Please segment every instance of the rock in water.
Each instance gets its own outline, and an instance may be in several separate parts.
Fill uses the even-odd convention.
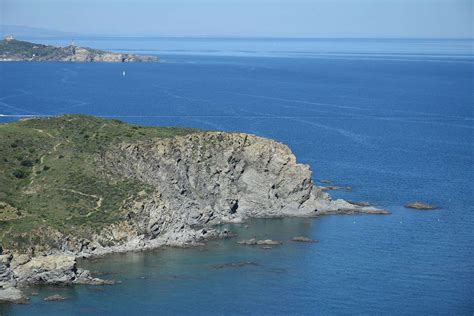
[[[319,242],[318,240],[314,240],[306,237],[300,236],[296,236],[298,237],[293,237],[291,240],[295,242],[300,242],[311,243],[315,243]]]
[[[284,243],[280,241],[270,240],[272,239],[267,239],[265,240],[261,240],[257,241],[257,245],[271,246],[276,245],[280,245]]]
[[[255,262],[249,261],[244,261],[242,262],[236,262],[220,264],[215,265],[212,267],[216,269],[229,268],[235,268],[249,266],[258,266],[259,264]]]
[[[23,293],[22,291],[18,289],[13,287],[9,287],[3,288],[0,287],[0,303],[13,303],[22,304],[27,303],[28,299]]]
[[[54,294],[56,295],[49,296],[45,298],[44,297],[44,301],[63,301],[67,299],[67,297],[62,296],[58,294]]]
[[[407,203],[404,208],[408,208],[422,210],[433,210],[437,208],[436,206],[425,203],[423,202],[417,201],[415,202]]]
[[[113,284],[113,281],[99,279],[91,277],[89,270],[78,269],[76,263],[75,257],[63,255],[51,255],[49,256],[45,256],[29,258],[16,265],[12,264],[12,268],[11,273],[15,282],[19,285],[44,284],[59,284],[63,285],[72,284],[87,284],[98,285]]]
[[[249,245],[262,245],[266,246],[281,245],[282,243],[281,241],[277,241],[269,239],[262,240],[258,240],[254,238],[250,239],[244,240],[237,242],[238,244]]]
[[[237,242],[238,244],[247,245],[257,245],[257,240],[254,238],[251,239],[243,240]]]
[[[349,201],[349,203],[354,205],[364,207],[368,207],[372,205],[368,202],[364,201],[355,201],[347,200],[348,203]]]

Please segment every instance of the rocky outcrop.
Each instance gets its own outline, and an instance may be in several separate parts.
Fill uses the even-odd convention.
[[[21,290],[11,286],[1,286],[0,289],[0,304],[3,303],[13,303],[22,304],[27,303],[28,299]]]
[[[332,200],[328,194],[312,183],[310,167],[298,163],[288,147],[280,143],[248,134],[235,133],[207,132],[121,145],[103,154],[98,161],[103,168],[104,175],[129,178],[147,185],[151,191],[141,193],[123,208],[123,222],[112,225],[101,234],[88,240],[70,240],[63,243],[62,251],[81,256],[99,255],[110,252],[118,252],[159,247],[163,245],[184,246],[201,242],[209,239],[229,236],[230,232],[220,231],[217,225],[224,223],[240,223],[249,218],[263,218],[295,216],[306,217],[328,214],[349,214],[358,213],[387,214],[383,210],[355,205],[342,200]]]
[[[61,285],[84,284],[100,285],[113,284],[113,281],[94,278],[88,270],[77,268],[76,258],[74,256],[56,255],[33,257],[23,254],[17,255],[4,255],[0,257],[1,266],[5,272],[5,276],[0,281],[0,302],[7,302],[22,303],[26,302],[27,298],[17,287],[28,285],[46,284],[51,285]]]
[[[218,228],[221,223],[240,223],[249,218],[257,218],[296,216],[309,217],[327,214],[369,213],[374,214],[387,214],[384,210],[352,204],[340,199],[334,200],[321,188],[312,184],[310,166],[297,163],[296,159],[288,147],[280,143],[248,134],[212,132],[205,132],[167,138],[158,138],[144,142],[124,143],[103,153],[96,158],[104,177],[129,179],[142,184],[149,189],[129,198],[121,208],[122,220],[107,227],[100,233],[81,238],[66,236],[59,232],[49,234],[60,246],[56,249],[51,249],[43,256],[32,257],[28,255],[0,256],[0,281],[11,286],[34,284],[75,284],[79,283],[102,284],[107,282],[91,277],[89,272],[77,268],[75,257],[153,248],[165,245],[172,246],[183,246],[194,245],[206,240],[231,236],[231,232]],[[279,241],[250,239],[241,243],[268,247],[281,244]]]
[[[333,201],[327,193],[313,184],[309,167],[298,163],[288,147],[280,143],[248,134],[209,132],[169,138],[162,138],[144,142],[123,144],[102,154],[97,162],[103,167],[103,176],[126,177],[145,184],[150,190],[139,194],[122,208],[123,221],[112,225],[88,240],[61,237],[62,242],[61,251],[79,256],[101,255],[105,253],[154,248],[165,245],[174,246],[185,246],[195,244],[209,239],[230,236],[230,232],[220,231],[217,225],[224,223],[240,223],[249,218],[261,217],[310,216],[339,213],[346,214],[361,213],[384,214],[388,212],[379,209],[354,205],[340,199]]]
[[[211,225],[226,222],[242,222],[245,218],[253,217],[312,216],[345,209],[364,212],[366,208],[357,206],[341,200],[332,201],[327,193],[312,184],[310,166],[297,163],[295,157],[287,146],[277,142],[251,135],[211,132],[158,140],[153,142],[134,144],[127,144],[107,153],[103,158],[103,162],[112,172],[141,181],[153,187],[154,191],[147,201],[137,207],[145,212],[136,209],[130,216],[138,219],[137,224],[144,230],[157,235],[179,216],[180,222],[193,226]]]
[[[3,279],[3,285],[7,284],[12,285],[19,286],[37,284],[59,284],[63,285],[74,284],[106,284],[109,282],[91,276],[89,271],[77,268],[76,258],[73,256],[59,255],[55,255],[32,257],[25,254],[2,256],[7,258],[4,259],[7,272],[7,277]]]

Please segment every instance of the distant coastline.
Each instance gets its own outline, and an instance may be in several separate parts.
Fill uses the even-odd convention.
[[[159,56],[151,56],[130,54],[118,53],[84,47],[78,47],[73,42],[69,45],[65,47],[59,47],[50,45],[38,44],[14,39],[12,36],[8,36],[0,42],[0,61],[28,61],[39,62],[46,61],[69,62],[155,62],[159,61]]]

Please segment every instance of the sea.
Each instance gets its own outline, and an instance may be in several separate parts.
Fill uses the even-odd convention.
[[[239,238],[213,241],[204,246],[187,249],[168,248],[151,251],[111,255],[98,259],[81,261],[79,265],[108,278],[122,281],[112,286],[33,287],[25,291],[32,295],[29,305],[0,305],[0,315],[345,315],[351,314],[438,315],[474,315],[474,193],[473,189],[474,83],[474,40],[419,39],[141,38],[75,38],[76,45],[121,52],[160,55],[160,63],[56,63],[0,62],[0,122],[14,121],[24,117],[79,113],[118,119],[134,124],[196,127],[201,129],[245,132],[274,139],[290,146],[299,162],[311,166],[315,183],[325,178],[340,186],[351,186],[351,190],[332,191],[332,197],[369,202],[392,213],[387,216],[365,215],[336,215],[299,219],[260,219],[229,227]],[[270,249],[237,245],[237,239],[251,237],[280,240],[284,245]],[[420,200],[439,206],[438,210],[424,211],[403,208],[405,203]],[[24,38],[30,41],[68,46],[69,38]],[[320,243],[298,243],[289,241],[294,235],[317,239]],[[45,302],[43,298],[53,294],[67,296],[63,302]]]

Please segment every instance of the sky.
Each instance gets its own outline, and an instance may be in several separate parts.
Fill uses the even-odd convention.
[[[91,35],[136,36],[187,36],[300,37],[368,37],[381,38],[472,38],[474,33],[473,21],[474,17],[473,6],[474,0],[0,0],[0,25],[18,25]]]

